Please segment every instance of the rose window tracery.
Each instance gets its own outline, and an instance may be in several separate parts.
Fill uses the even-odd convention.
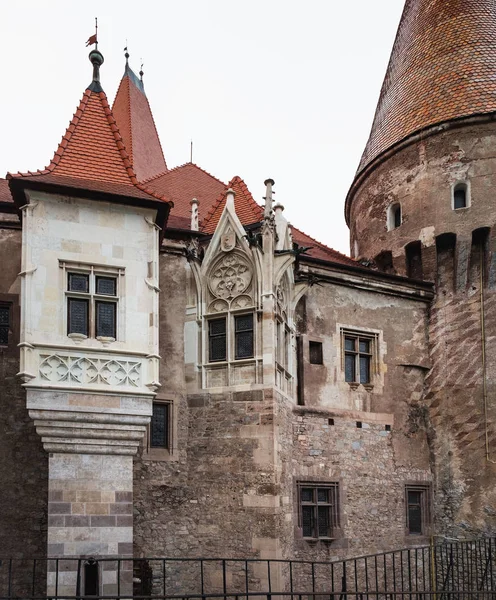
[[[209,279],[209,286],[210,290],[215,297],[223,299],[232,299],[248,291],[252,280],[252,271],[248,261],[238,254],[234,253],[230,253],[221,259],[214,268]]]

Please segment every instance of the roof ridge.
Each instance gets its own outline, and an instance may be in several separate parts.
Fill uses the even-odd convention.
[[[312,236],[308,234],[302,230],[296,227],[292,224],[289,224],[290,228],[295,230],[301,233],[320,246],[337,254],[349,260],[350,260],[357,262],[353,258],[321,242]]]
[[[212,178],[216,180],[216,181],[226,187],[226,183],[222,181],[215,176],[210,173],[193,162],[189,161],[187,162],[167,170],[162,173],[144,180],[142,183],[147,183],[155,180],[167,174],[172,173],[177,170],[186,166],[190,165],[196,168]]]

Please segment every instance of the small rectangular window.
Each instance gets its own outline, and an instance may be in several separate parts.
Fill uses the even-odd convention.
[[[96,294],[101,295],[116,296],[116,278],[100,276],[96,276]]]
[[[338,483],[320,483],[298,482],[299,523],[304,537],[314,539],[333,539],[335,528],[339,527],[339,490]]]
[[[150,446],[154,448],[162,448],[169,449],[169,420],[170,404],[153,403],[153,412],[150,427]]]
[[[89,301],[86,299],[72,298],[68,298],[68,334],[76,333],[88,336],[89,334]]]
[[[11,306],[8,304],[0,304],[0,345],[7,346],[9,342],[9,334],[11,327]]]
[[[372,379],[372,371],[375,346],[375,336],[367,334],[344,332],[343,348],[344,354],[343,360],[344,364],[345,381],[351,383],[369,384]]]
[[[246,315],[235,316],[234,320],[235,322],[235,359],[251,358],[254,354],[253,318],[253,314]]]
[[[309,352],[310,364],[323,364],[323,346],[321,342],[311,341],[309,343]]]
[[[407,530],[410,535],[426,535],[430,522],[430,485],[418,484],[420,485],[407,485],[405,489],[406,511],[406,522]]]
[[[68,290],[73,292],[88,293],[89,291],[89,275],[85,274],[75,273],[68,273]]]
[[[226,318],[219,319],[212,319],[208,321],[209,333],[209,359],[211,362],[216,361],[225,361],[227,358],[227,346],[226,323]]]
[[[96,337],[116,338],[116,306],[115,302],[109,302],[95,301],[96,319]]]

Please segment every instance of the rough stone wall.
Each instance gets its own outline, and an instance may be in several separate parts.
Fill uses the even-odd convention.
[[[17,276],[21,269],[21,231],[14,229],[0,229],[0,255],[4,258],[0,272],[0,301],[13,302],[13,329],[8,348],[0,348],[0,470],[0,479],[2,483],[2,492],[0,496],[0,523],[2,555],[11,557],[32,556],[46,556],[47,501],[48,495],[48,475],[47,456],[43,451],[41,441],[26,410],[26,395],[16,374],[19,370],[19,306],[20,283]]]
[[[436,519],[440,532],[452,537],[477,535],[496,531],[495,498],[494,494],[495,460],[494,451],[496,411],[494,324],[494,242],[496,167],[494,152],[496,124],[467,125],[440,133],[401,150],[376,167],[356,191],[351,208],[351,245],[358,248],[359,257],[373,259],[382,251],[392,251],[393,271],[406,275],[405,245],[420,240],[423,277],[436,283],[436,297],[431,309],[429,327],[429,350],[431,369],[426,380],[426,402],[429,407],[431,452],[436,479]],[[451,210],[451,186],[458,181],[468,181],[471,203],[468,209]],[[387,233],[386,208],[393,202],[402,202],[402,225]],[[481,313],[481,256],[483,265],[484,309]],[[475,238],[472,233],[481,228],[488,228]],[[485,340],[483,344],[482,318],[485,326]],[[483,365],[483,345],[486,363],[485,376]]]
[[[496,221],[496,208],[493,201],[493,191],[496,185],[496,158],[493,153],[496,140],[496,123],[485,123],[446,131],[411,145],[396,153],[375,168],[355,191],[350,211],[350,247],[353,254],[356,242],[358,246],[357,258],[373,259],[385,250],[392,250],[394,269],[398,274],[406,274],[404,245],[419,240],[423,243],[422,257],[426,279],[433,273],[429,268],[429,248],[435,247],[435,238],[442,234],[451,232],[462,238],[470,240],[472,231],[481,227],[491,227]],[[468,181],[470,185],[471,204],[470,209],[452,210],[451,197],[453,184],[459,181]],[[395,202],[400,202],[402,209],[402,225],[391,231],[387,231],[387,208]]]

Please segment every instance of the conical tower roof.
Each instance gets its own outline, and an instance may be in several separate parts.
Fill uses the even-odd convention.
[[[144,90],[143,80],[139,79],[126,61],[125,71],[115,98],[112,111],[117,123],[137,179],[141,182],[167,172],[167,166],[149,103]]]
[[[361,171],[379,155],[412,134],[433,125],[462,117],[496,111],[496,6],[494,0],[406,0],[406,2],[382,88],[369,139],[357,172]]]

